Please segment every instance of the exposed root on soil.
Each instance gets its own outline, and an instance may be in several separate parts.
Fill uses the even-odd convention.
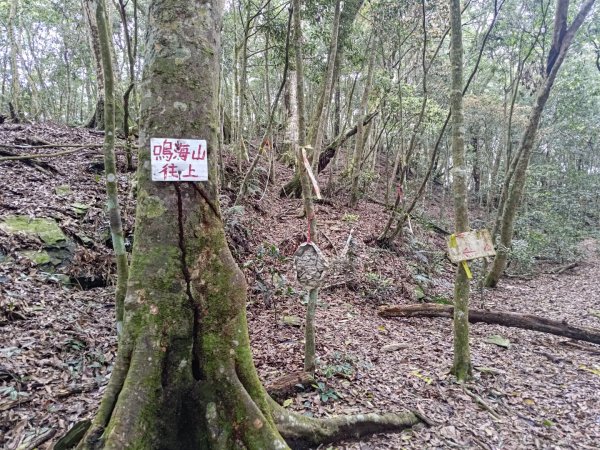
[[[423,419],[413,412],[377,414],[342,415],[323,419],[316,419],[296,413],[287,410],[271,399],[271,405],[274,419],[278,429],[290,447],[297,449],[304,449],[338,441],[344,439],[352,438],[356,439],[376,433],[387,432],[398,432],[421,423],[426,423]]]

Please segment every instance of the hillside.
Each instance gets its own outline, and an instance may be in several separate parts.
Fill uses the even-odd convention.
[[[471,327],[472,358],[476,369],[474,380],[464,386],[456,384],[448,373],[452,360],[452,326],[448,319],[383,319],[376,314],[381,304],[450,303],[454,267],[445,256],[446,236],[431,223],[443,228],[452,221],[446,216],[439,222],[443,193],[434,191],[394,249],[381,249],[372,242],[390,213],[381,205],[383,180],[351,210],[342,190],[316,206],[320,247],[333,264],[352,233],[351,256],[347,266],[334,265],[321,291],[317,313],[317,350],[319,361],[316,384],[295,390],[281,399],[288,408],[318,417],[336,413],[348,414],[414,409],[430,420],[431,427],[417,427],[399,434],[377,435],[360,442],[346,442],[335,448],[474,448],[596,448],[600,438],[600,348],[592,344],[514,328],[477,324]],[[113,296],[114,268],[107,222],[100,150],[101,133],[48,123],[36,125],[0,124],[0,155],[53,153],[71,148],[31,148],[44,142],[78,145],[73,152],[52,158],[0,162],[3,184],[0,201],[0,446],[9,449],[38,448],[48,448],[75,423],[93,416],[111,372],[116,352]],[[279,189],[293,172],[280,162],[275,163],[277,181],[265,189],[266,169],[260,169],[252,182],[250,198],[239,206],[232,205],[242,174],[226,159],[226,181],[221,200],[230,246],[248,281],[248,319],[255,362],[263,382],[268,385],[281,376],[302,370],[304,293],[296,281],[292,257],[298,245],[306,240],[306,219],[299,217],[301,200],[279,198]],[[471,303],[476,308],[535,314],[581,326],[600,328],[600,294],[594,284],[600,275],[598,243],[590,240],[582,243],[582,260],[576,267],[557,273],[539,274],[533,279],[507,278],[494,290],[480,290],[473,284]],[[121,158],[120,195],[128,244],[132,244],[135,206],[134,173],[126,173]],[[485,341],[496,334],[510,341],[505,347]],[[473,264],[475,279],[483,269]],[[325,172],[319,182],[327,185]]]

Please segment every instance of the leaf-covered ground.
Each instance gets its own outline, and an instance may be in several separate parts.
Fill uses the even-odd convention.
[[[330,260],[333,271],[321,291],[317,317],[318,374],[315,386],[298,390],[282,399],[288,408],[317,416],[415,409],[429,418],[434,425],[335,445],[347,449],[450,448],[516,449],[521,448],[567,449],[600,448],[600,346],[524,330],[479,324],[472,326],[472,357],[476,368],[474,381],[460,387],[447,372],[452,360],[452,329],[448,319],[383,319],[376,315],[381,304],[409,304],[418,300],[444,302],[451,300],[453,267],[444,256],[445,237],[426,227],[426,220],[413,220],[397,250],[382,250],[372,243],[387,217],[383,207],[368,198],[381,198],[375,191],[366,196],[355,211],[346,207],[342,196],[317,207],[317,218],[322,232],[319,245]],[[0,448],[15,449],[48,448],[73,424],[94,414],[110,373],[116,350],[114,331],[113,267],[104,206],[104,191],[98,147],[83,148],[79,151],[32,165],[21,162],[0,162],[0,222],[12,215],[55,219],[67,239],[65,260],[35,265],[30,255],[54,250],[39,237],[0,230]],[[243,208],[229,207],[239,176],[231,166],[228,171],[231,189],[224,189],[222,200],[231,246],[247,276],[249,288],[248,316],[255,361],[263,381],[267,384],[285,374],[303,369],[303,290],[294,280],[293,252],[305,238],[306,221],[298,217],[301,201],[278,198],[277,190],[292,172],[277,164],[278,181],[262,195],[266,174],[260,170],[250,189],[253,197]],[[482,292],[474,287],[471,303],[478,308],[529,313],[600,329],[600,255],[595,241],[582,242],[582,261],[574,268],[557,275],[540,275],[531,280],[504,279],[497,290]],[[13,145],[28,146],[42,141],[94,145],[103,141],[97,133],[54,125],[0,125],[0,153],[54,153],[62,149],[15,149]],[[120,182],[127,234],[132,232],[134,199],[130,192],[132,174],[123,171]],[[340,263],[339,256],[352,230],[351,258]],[[423,217],[438,217],[436,198],[428,202]],[[509,349],[485,341],[493,334],[509,340]],[[72,285],[64,286],[65,278],[53,272],[71,277]],[[473,267],[476,277],[482,268]]]

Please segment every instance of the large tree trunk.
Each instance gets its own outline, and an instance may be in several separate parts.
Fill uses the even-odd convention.
[[[482,323],[493,324],[530,330],[547,333],[579,340],[600,344],[600,330],[583,327],[577,327],[562,321],[553,320],[528,314],[521,314],[512,312],[492,311],[470,309],[468,318],[471,323]],[[412,304],[414,305],[393,306],[383,307],[378,314],[383,317],[435,317],[452,318],[454,306],[431,304]]]
[[[89,448],[286,448],[286,443],[277,431],[267,403],[267,396],[258,379],[251,357],[245,316],[246,286],[243,276],[229,252],[216,199],[218,115],[217,111],[220,35],[222,5],[216,1],[201,6],[181,0],[173,0],[151,4],[144,80],[138,178],[138,201],[134,251],[126,301],[126,317],[116,366],[100,410],[80,447]],[[164,183],[150,181],[150,137],[205,138],[208,144],[209,179],[207,183]]]
[[[246,283],[227,246],[217,199],[218,87],[222,1],[214,0],[199,4],[182,0],[153,1],[149,8],[144,77],[141,85],[142,103],[135,241],[125,306],[125,321],[116,362],[99,411],[78,448],[209,449],[286,449],[287,445],[277,428],[301,441],[322,429],[333,430],[336,422],[332,419],[322,422],[296,415],[271,402],[259,380],[252,359],[246,321]],[[178,137],[206,139],[209,168],[209,182],[152,182],[150,174],[150,137]],[[413,413],[397,415],[394,430],[411,426],[419,420]],[[346,437],[356,427],[348,427]]]

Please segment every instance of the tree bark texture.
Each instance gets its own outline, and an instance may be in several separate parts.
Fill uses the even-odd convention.
[[[456,233],[469,231],[468,210],[467,172],[465,158],[464,133],[464,123],[462,107],[463,71],[463,54],[460,0],[450,0],[451,34],[450,58],[452,75],[451,101],[452,144],[453,166],[453,179],[455,226]],[[456,271],[454,291],[454,354],[452,372],[459,381],[465,381],[470,377],[472,372],[469,344],[468,308],[470,285],[463,265],[459,264]]]
[[[563,321],[553,320],[533,315],[510,312],[470,309],[468,318],[471,323],[482,323],[493,324],[547,333],[583,341],[600,344],[600,330],[590,328],[573,326]],[[452,318],[454,306],[431,304],[415,304],[413,305],[393,306],[383,307],[378,314],[383,317],[435,317]]]
[[[218,115],[217,106],[222,4],[218,1],[197,4],[179,0],[156,1],[150,5],[145,59],[146,64],[142,89],[142,124],[138,176],[138,201],[134,250],[125,305],[126,317],[115,368],[99,411],[80,448],[287,448],[286,443],[277,431],[267,401],[267,396],[259,381],[252,362],[245,315],[246,287],[244,279],[227,246],[217,203],[216,179]],[[206,139],[208,144],[209,183],[159,183],[150,181],[150,137],[180,137]]]

